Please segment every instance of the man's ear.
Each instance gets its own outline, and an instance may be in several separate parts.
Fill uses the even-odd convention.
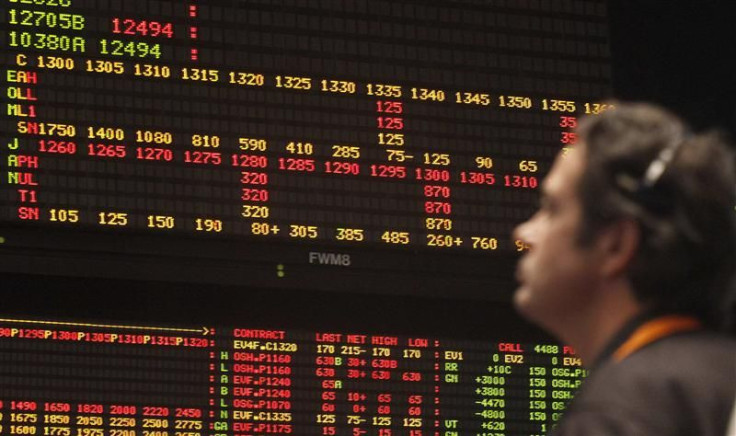
[[[604,276],[611,277],[625,274],[633,261],[641,242],[641,232],[639,224],[635,220],[629,219],[623,219],[609,225],[599,234],[598,247],[602,256],[602,264],[601,271]]]

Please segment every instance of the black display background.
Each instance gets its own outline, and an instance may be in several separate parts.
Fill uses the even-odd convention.
[[[69,278],[14,274],[2,274],[2,314],[40,318],[75,319],[159,320],[164,323],[193,324],[220,318],[238,325],[314,328],[344,328],[356,331],[442,333],[447,336],[492,338],[513,335],[544,337],[539,331],[521,321],[507,302],[469,300],[464,292],[460,298],[435,298],[357,293],[339,294],[317,290],[289,291],[285,290],[163,283],[140,277],[140,281]],[[735,90],[726,86],[734,71],[727,41],[732,38],[725,1],[696,1],[671,3],[664,7],[659,1],[609,1],[615,96],[625,99],[645,99],[659,102],[681,114],[700,128],[714,126],[733,130],[736,123]],[[508,293],[512,290],[512,266],[505,265],[505,282]]]

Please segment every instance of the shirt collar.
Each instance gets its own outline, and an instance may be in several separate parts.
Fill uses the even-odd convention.
[[[661,311],[646,310],[634,316],[625,323],[621,329],[611,338],[607,344],[594,360],[593,365],[589,367],[590,371],[594,370],[610,359],[619,347],[624,344],[631,335],[642,325],[651,320],[663,315]]]

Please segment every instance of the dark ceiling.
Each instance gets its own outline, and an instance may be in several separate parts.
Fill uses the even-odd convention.
[[[658,102],[686,118],[697,130],[715,127],[727,130],[736,137],[736,26],[736,6],[727,1],[701,0],[697,1],[625,0],[609,0],[612,48],[614,59],[614,91],[617,98],[629,100],[646,100]]]

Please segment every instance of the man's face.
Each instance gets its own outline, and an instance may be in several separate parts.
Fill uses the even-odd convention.
[[[517,265],[517,278],[520,284],[514,295],[514,303],[518,311],[528,319],[553,332],[570,320],[570,316],[580,312],[593,296],[597,281],[597,257],[594,249],[577,245],[577,238],[582,216],[582,208],[578,192],[578,186],[585,167],[585,150],[581,143],[575,151],[564,156],[558,156],[549,174],[543,182],[540,208],[534,216],[515,229],[514,236],[531,246]]]

